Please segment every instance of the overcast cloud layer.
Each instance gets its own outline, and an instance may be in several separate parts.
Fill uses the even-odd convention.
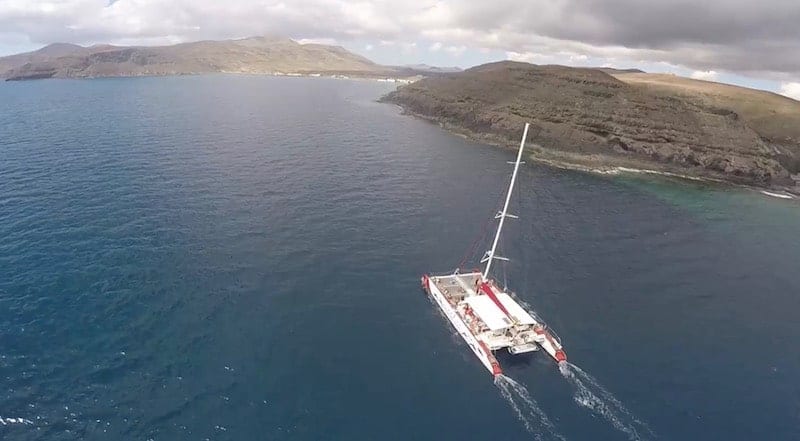
[[[527,0],[458,1],[400,0],[353,1],[337,0],[120,0],[113,2],[106,0],[0,0],[0,43],[8,45],[23,40],[39,45],[59,41],[79,43],[160,44],[211,38],[216,39],[270,34],[302,39],[321,39],[345,44],[356,41],[366,43],[366,50],[379,46],[409,47],[423,41],[425,50],[457,56],[467,50],[499,51],[511,58],[536,62],[581,61],[618,66],[642,63],[666,63],[694,70],[696,78],[715,79],[720,71],[779,81],[790,92],[800,87],[800,0],[663,0],[656,2],[644,0]]]

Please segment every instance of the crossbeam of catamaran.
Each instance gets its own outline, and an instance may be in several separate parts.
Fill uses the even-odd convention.
[[[566,361],[566,355],[558,339],[539,318],[524,309],[515,299],[514,293],[498,287],[491,275],[492,263],[496,260],[509,260],[496,254],[505,219],[518,217],[507,212],[520,166],[529,127],[526,122],[503,207],[495,216],[499,221],[490,250],[486,252],[480,262],[486,264],[483,271],[461,273],[458,269],[453,273],[439,276],[423,275],[421,280],[423,288],[434,300],[456,330],[485,367],[495,376],[502,374],[502,369],[494,355],[494,351],[506,348],[512,355],[543,349],[558,362]]]

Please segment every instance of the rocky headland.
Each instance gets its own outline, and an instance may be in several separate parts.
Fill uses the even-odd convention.
[[[615,168],[644,169],[673,175],[716,180],[800,192],[800,102],[773,93],[667,75],[649,74],[638,71],[547,66],[506,61],[478,66],[464,71],[421,80],[401,87],[381,100],[401,106],[408,113],[434,121],[448,129],[482,142],[501,145],[513,145],[518,142],[524,122],[532,122],[530,140],[536,144],[532,157],[559,166],[596,169]]]

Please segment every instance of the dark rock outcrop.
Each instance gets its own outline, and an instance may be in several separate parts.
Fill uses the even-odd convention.
[[[555,66],[539,66],[514,62],[499,62],[436,78],[428,78],[402,87],[386,96],[383,100],[398,104],[411,113],[430,119],[484,141],[502,144],[513,144],[518,140],[524,122],[532,122],[532,139],[542,147],[541,154],[591,164],[597,162],[603,165],[632,164],[684,174],[719,178],[740,183],[760,185],[791,185],[790,174],[775,149],[733,109],[702,100],[666,93],[659,93],[624,82],[601,70]]]

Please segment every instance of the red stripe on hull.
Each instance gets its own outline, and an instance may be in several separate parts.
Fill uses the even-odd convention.
[[[488,348],[488,346],[482,341],[476,338],[481,346],[482,350],[487,356],[492,367],[492,373],[495,377],[502,374],[502,370],[499,364],[494,356]]]

